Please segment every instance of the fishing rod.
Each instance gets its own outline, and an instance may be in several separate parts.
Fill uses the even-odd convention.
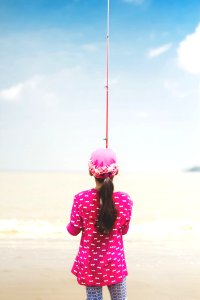
[[[109,27],[110,19],[109,21],[110,15],[110,0],[107,0],[107,24],[106,41],[106,87],[105,85],[106,91],[106,139],[105,137],[106,144],[106,148],[108,148],[108,130],[109,112]]]

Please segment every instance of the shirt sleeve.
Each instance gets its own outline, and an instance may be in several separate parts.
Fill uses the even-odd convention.
[[[123,223],[121,230],[122,228],[122,235],[128,234],[127,233],[129,229],[129,226],[132,214],[133,201],[130,198],[130,196],[128,200],[127,209],[126,218],[124,224]]]
[[[75,196],[74,199],[72,208],[70,217],[70,221],[66,228],[69,233],[74,236],[78,235],[81,232],[82,228],[82,218],[80,214],[80,205],[77,196]]]

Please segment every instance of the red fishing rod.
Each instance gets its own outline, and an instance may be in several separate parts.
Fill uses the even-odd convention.
[[[105,85],[106,91],[106,139],[105,137],[106,144],[106,148],[108,148],[108,131],[109,111],[109,25],[110,7],[110,1],[108,0],[107,3],[107,25],[106,42],[106,87]]]

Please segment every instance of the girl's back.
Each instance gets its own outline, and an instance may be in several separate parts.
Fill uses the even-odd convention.
[[[112,230],[106,235],[98,232],[96,221],[97,221],[100,207],[99,193],[95,188],[81,192],[75,196],[71,214],[71,220],[68,226],[68,231],[77,235],[82,229],[82,236],[79,251],[72,269],[72,273],[76,275],[79,284],[86,285],[110,285],[121,281],[127,274],[123,245],[122,235],[127,233],[132,209],[132,202],[128,194],[120,192],[113,192],[113,201],[117,210],[117,218]]]

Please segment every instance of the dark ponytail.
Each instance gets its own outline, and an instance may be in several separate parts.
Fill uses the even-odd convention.
[[[112,198],[114,189],[113,181],[109,177],[104,179],[96,178],[96,179],[99,183],[103,183],[99,191],[99,195],[101,203],[99,216],[97,222],[97,226],[98,230],[101,234],[105,234],[109,233],[112,228],[117,217],[117,210],[114,203]]]

